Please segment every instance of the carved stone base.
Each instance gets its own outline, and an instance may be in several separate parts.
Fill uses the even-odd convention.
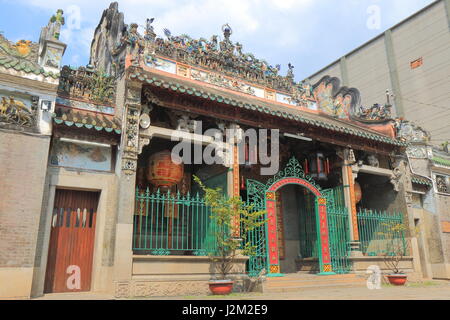
[[[115,298],[134,298],[157,297],[193,296],[205,296],[210,294],[208,281],[162,281],[140,280],[133,280],[129,281],[120,281],[115,283]],[[234,285],[233,292],[243,292],[246,284],[244,280],[237,280]]]

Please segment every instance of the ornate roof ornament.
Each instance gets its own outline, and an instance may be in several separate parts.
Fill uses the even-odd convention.
[[[64,12],[62,9],[58,9],[56,13],[50,19],[47,26],[42,29],[40,42],[44,40],[59,40],[60,37],[61,27],[65,25],[65,19],[63,16]]]
[[[152,23],[153,23],[155,19],[153,18],[146,20],[146,27],[144,39],[148,41],[154,41],[156,37],[156,33],[154,31],[154,27],[153,29]]]
[[[28,74],[42,75],[45,77],[50,77],[54,79],[58,78],[58,73],[48,72],[38,63],[39,51],[39,44],[26,40],[21,40],[15,43],[10,41],[0,34],[0,66],[19,72],[19,70]]]
[[[233,33],[232,29],[228,23],[222,26],[222,29],[224,36],[226,40],[229,40],[230,37]]]
[[[101,70],[96,70],[91,66],[89,65],[85,67],[81,67],[77,69],[73,69],[68,66],[64,66],[61,71],[58,93],[60,96],[79,99],[95,103],[101,103],[109,105],[114,105],[114,97],[116,81],[115,78],[106,74]]]
[[[424,143],[429,142],[431,138],[431,134],[427,131],[413,123],[412,122],[397,118],[394,125],[397,135],[397,139],[407,142]]]
[[[367,123],[378,123],[387,122],[392,120],[392,114],[391,110],[393,106],[390,102],[390,98],[394,96],[387,89],[386,92],[387,102],[383,105],[376,103],[370,107],[360,106],[355,110],[354,114],[354,118],[359,121]]]
[[[147,22],[144,50],[144,59],[152,59],[155,55],[169,58],[196,67],[213,70],[228,76],[235,77],[256,84],[290,93],[292,89],[294,76],[293,71],[293,66],[290,64],[287,78],[279,75],[281,65],[272,66],[266,61],[261,59],[257,59],[253,54],[244,52],[242,43],[233,43],[230,38],[234,31],[229,24],[223,24],[222,29],[224,39],[219,42],[218,35],[213,35],[208,41],[206,38],[194,39],[185,34],[178,36],[173,36],[169,29],[164,29],[165,39],[153,36],[154,32],[151,24],[154,20],[150,18]]]

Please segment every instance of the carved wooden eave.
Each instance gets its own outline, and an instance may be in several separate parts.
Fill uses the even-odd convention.
[[[307,113],[297,109],[268,103],[231,93],[225,93],[220,90],[204,86],[197,87],[180,79],[144,72],[141,68],[132,67],[129,71],[129,79],[147,84],[143,94],[149,102],[180,111],[189,112],[261,128],[278,129],[295,134],[302,133],[319,141],[380,154],[391,154],[402,150],[406,144],[375,132],[330,117],[326,117],[311,113]]]

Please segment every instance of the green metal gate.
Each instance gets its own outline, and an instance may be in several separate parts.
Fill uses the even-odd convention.
[[[345,205],[343,186],[331,189],[323,190],[323,194],[327,197],[327,213],[329,232],[329,243],[333,272],[340,274],[345,274],[350,272],[352,268],[351,262],[349,258],[350,246],[349,248],[350,238],[348,211]]]
[[[342,274],[349,273],[352,267],[348,255],[350,250],[349,245],[350,240],[348,214],[344,199],[343,186],[332,189],[322,190],[323,195],[327,198],[327,204],[329,235],[330,252],[333,270],[335,273]],[[267,228],[267,224],[246,234],[252,245],[256,247],[256,255],[249,257],[248,268],[248,272],[250,276],[257,276],[263,269],[268,270]],[[300,221],[304,223],[301,230],[305,231],[301,237],[300,242],[300,246],[301,254],[307,257],[317,257],[320,251],[319,244],[317,240],[317,233],[313,227],[316,223],[315,218],[307,213],[316,211],[303,208]],[[253,210],[258,211],[265,210],[265,200],[263,196],[265,192],[265,185],[255,180],[247,180],[247,199],[248,205],[253,205]],[[268,219],[266,217],[261,219]]]
[[[247,232],[247,239],[252,246],[256,248],[254,255],[250,256],[247,265],[248,274],[252,277],[256,277],[264,270],[268,271],[268,252],[267,248],[268,244],[267,235],[267,223],[250,231],[243,230],[243,232]],[[265,185],[255,180],[247,180],[247,205],[252,206],[252,211],[262,211],[266,210],[265,200],[264,196],[265,192]],[[267,219],[267,213],[260,219],[265,220]]]

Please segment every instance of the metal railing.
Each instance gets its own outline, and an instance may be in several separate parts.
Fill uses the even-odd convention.
[[[155,194],[151,194],[149,190],[141,190],[137,189],[136,192],[134,223],[133,250],[135,254],[159,255],[189,255],[206,256],[216,251],[215,231],[215,226],[210,217],[211,213],[210,208],[205,204],[205,200],[198,194],[192,197],[189,193],[185,196],[178,194],[162,193],[158,190]]]
[[[266,224],[262,225],[251,230],[245,230],[244,226],[241,222],[240,231],[246,234],[246,242],[251,246],[255,248],[254,254],[249,257],[246,268],[248,275],[256,277],[262,270],[267,268],[267,258],[266,245],[267,241],[266,236]],[[251,208],[250,212],[256,212],[265,210],[265,207],[259,205],[255,203],[246,202],[247,208]],[[267,214],[260,216],[256,222],[261,222],[267,219]]]
[[[396,255],[396,252],[388,252],[393,243],[398,242],[393,246],[403,248],[403,254],[407,254],[407,247],[403,217],[402,213],[389,213],[385,211],[369,210],[362,210],[357,215],[359,234],[362,252],[368,256],[373,256]]]

